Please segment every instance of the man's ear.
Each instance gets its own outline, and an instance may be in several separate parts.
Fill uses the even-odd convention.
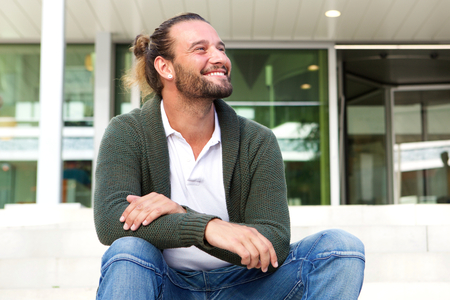
[[[168,80],[172,80],[174,77],[173,66],[171,62],[172,61],[167,60],[160,56],[159,56],[155,58],[154,62],[154,66],[156,70],[162,78]]]

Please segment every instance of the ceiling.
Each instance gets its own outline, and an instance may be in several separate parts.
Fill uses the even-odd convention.
[[[130,41],[139,33],[152,31],[164,20],[181,12],[197,12],[211,22],[223,40],[228,41],[327,41],[344,43],[450,43],[450,0],[66,0],[66,38],[68,42],[93,42],[97,31],[111,31],[115,41]],[[0,0],[0,42],[40,42],[42,0]],[[328,18],[323,14],[330,9],[339,10],[342,14],[337,18]]]
[[[338,51],[344,64],[345,73],[364,79],[371,81],[377,85],[389,85],[393,86],[404,85],[429,84],[446,84],[450,83],[450,50],[346,50],[342,51]]]

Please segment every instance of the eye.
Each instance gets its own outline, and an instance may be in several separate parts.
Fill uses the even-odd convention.
[[[202,47],[198,47],[194,49],[197,51],[205,51],[206,48],[201,46]]]

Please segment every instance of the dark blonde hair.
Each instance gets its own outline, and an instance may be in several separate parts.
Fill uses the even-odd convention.
[[[163,86],[160,77],[154,66],[154,62],[156,57],[160,56],[173,62],[174,56],[172,45],[174,41],[169,35],[170,28],[176,24],[181,22],[197,20],[209,23],[199,15],[194,13],[185,13],[176,16],[163,22],[153,33],[151,36],[141,34],[136,37],[130,50],[133,52],[136,57],[136,61],[135,65],[123,78],[125,85],[129,87],[138,84],[141,90],[143,98],[153,92],[160,96]]]

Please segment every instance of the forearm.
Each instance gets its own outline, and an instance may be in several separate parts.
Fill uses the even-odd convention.
[[[253,227],[270,241],[276,254],[277,259],[279,266],[283,263],[287,257],[289,253],[289,232],[286,232],[286,228],[274,228],[270,226],[258,224],[257,225],[247,224],[234,224],[249,227]],[[247,267],[247,265],[241,263],[242,259],[239,255],[230,251],[217,247],[209,249],[202,249],[207,253],[220,259],[236,265]],[[271,263],[269,266],[269,272],[272,272],[276,270]]]
[[[123,225],[120,221],[120,217],[128,204],[124,196],[120,197],[120,193],[115,193],[116,198],[108,197],[101,197],[97,196],[94,205],[94,217],[97,234],[101,242],[106,245],[109,245],[117,239],[126,236],[134,236],[142,238],[153,244],[157,248],[161,249],[183,247],[188,247],[194,245],[206,249],[211,247],[203,243],[204,232],[206,225],[210,220],[216,217],[198,213],[188,209],[188,212],[183,214],[175,214],[165,215],[155,220],[146,226],[140,226],[136,231],[124,230]]]
[[[230,196],[231,210],[230,220],[235,223],[254,228],[272,243],[280,264],[284,261],[289,252],[290,236],[290,227],[289,212],[287,202],[287,192],[285,178],[284,165],[278,145],[277,141],[273,133],[267,130],[259,129],[254,131],[248,130],[254,134],[246,138],[253,143],[249,145],[245,144],[245,149],[249,149],[249,152],[240,155],[245,155],[247,163],[240,166],[240,176],[235,177],[231,184]],[[222,259],[238,264],[240,261],[238,257],[230,258],[230,254],[224,253],[211,254],[216,255],[223,255]],[[252,124],[247,124],[250,129]]]
[[[147,167],[147,163],[142,163],[148,155],[142,141],[140,131],[136,129],[138,125],[123,117],[113,119],[107,129],[101,143],[97,164],[94,204],[94,219],[98,237],[103,244],[109,245],[119,238],[127,236],[136,236],[144,239],[161,249],[177,247],[186,247],[194,245],[207,248],[208,246],[203,244],[203,237],[205,226],[214,216],[204,215],[191,210],[184,214],[174,214],[162,216],[147,226],[140,226],[137,231],[124,230],[124,224],[120,222],[120,218],[129,204],[126,199],[129,195],[141,196],[156,191],[162,194],[170,194],[170,185],[159,184],[155,189],[154,181],[163,182],[164,177],[154,179],[149,176],[150,171]],[[165,160],[161,159],[158,168],[167,168]]]

